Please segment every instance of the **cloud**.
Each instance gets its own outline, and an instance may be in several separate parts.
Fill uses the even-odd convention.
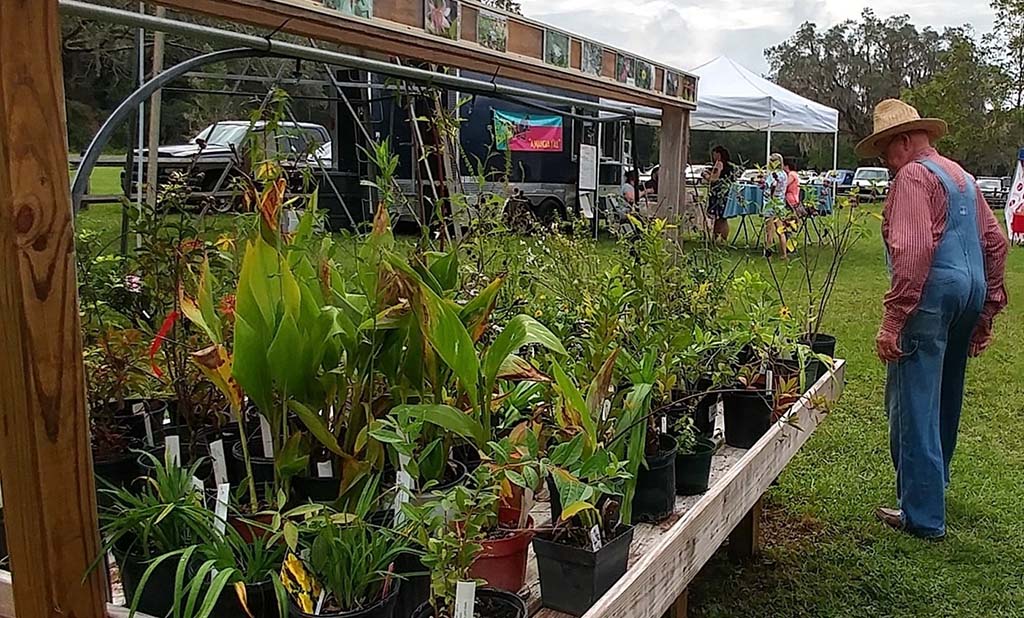
[[[608,0],[520,0],[525,14],[530,17],[678,68],[691,69],[720,55],[728,55],[757,73],[768,71],[762,50],[786,39],[805,21],[812,21],[824,29],[847,19],[856,19],[864,8],[870,4],[867,0],[785,0],[765,4],[752,0],[636,0],[632,3]],[[986,0],[903,0],[897,8],[874,6],[876,13],[882,17],[905,12],[918,27],[929,25],[935,28],[971,24],[979,34],[991,30],[994,18]]]

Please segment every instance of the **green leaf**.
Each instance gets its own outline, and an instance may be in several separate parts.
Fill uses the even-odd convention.
[[[426,333],[428,342],[442,360],[460,380],[471,401],[476,401],[480,366],[472,338],[450,305],[423,286],[427,315]]]
[[[560,519],[562,522],[567,521],[577,514],[585,510],[591,509],[595,509],[594,505],[584,501],[577,501],[563,507]]]
[[[453,249],[447,253],[435,252],[428,252],[426,255],[429,264],[428,269],[443,290],[447,291],[456,289],[459,283],[458,268],[458,253],[457,249]]]
[[[479,446],[486,444],[487,436],[483,427],[477,420],[467,413],[450,406],[441,404],[416,404],[398,406],[393,409],[393,413],[398,415],[407,414],[412,418],[421,420],[435,425],[460,436],[474,441]]]
[[[274,386],[288,394],[301,397],[307,393],[307,379],[311,378],[305,369],[309,366],[308,359],[303,358],[307,350],[297,324],[293,317],[286,314],[282,319],[279,327],[266,353],[266,357],[273,376]]]
[[[345,455],[338,443],[336,438],[331,432],[322,418],[314,411],[306,405],[294,400],[288,400],[288,408],[293,412],[323,446],[332,452],[339,455]]]
[[[530,316],[520,314],[511,319],[487,351],[484,362],[484,369],[485,381],[489,388],[493,385],[503,364],[509,356],[515,353],[522,347],[529,344],[540,344],[549,350],[561,355],[567,355],[566,351],[556,336],[542,324]]]
[[[283,528],[283,536],[290,550],[297,553],[298,540],[299,532],[297,527],[292,521],[285,521]]]
[[[267,413],[272,409],[272,381],[269,366],[267,362],[267,349],[270,342],[262,336],[260,332],[239,315],[236,315],[234,339],[234,356],[232,368],[232,374],[242,389],[254,402],[262,412]]]

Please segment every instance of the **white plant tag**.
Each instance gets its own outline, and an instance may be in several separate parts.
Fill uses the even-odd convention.
[[[260,415],[261,435],[264,457],[269,458],[275,457],[274,450],[271,429],[270,425],[266,417]]]
[[[589,531],[589,536],[593,552],[599,551],[603,545],[599,526],[595,524]]]
[[[143,417],[144,427],[146,438],[147,445],[150,447],[155,447],[155,441],[151,418],[149,414],[145,414]]]
[[[181,460],[180,437],[174,434],[165,436],[165,461],[169,460],[172,465],[179,466],[181,465]]]
[[[227,521],[228,508],[230,497],[230,484],[226,482],[224,483],[219,483],[217,487],[217,493],[215,507],[215,527],[219,533],[223,534],[225,530]]]
[[[201,502],[205,503],[205,487],[203,481],[197,477],[193,476],[191,480],[193,489],[199,494]]]
[[[454,607],[454,614],[453,618],[474,618],[475,607],[475,593],[476,583],[473,581],[458,581],[456,587],[456,595]]]
[[[660,430],[662,434],[668,434],[668,427],[667,416],[662,416],[660,420],[661,420],[660,426]]]
[[[772,369],[768,369],[766,376],[766,388],[768,396],[772,396],[774,384],[773,377],[774,377]]]
[[[314,614],[319,615],[321,614],[324,603],[326,599],[326,589],[322,589],[317,601],[315,609]]]
[[[332,462],[329,460],[325,461],[319,462],[317,464],[317,473],[319,478],[329,478],[333,477],[333,469]]]
[[[716,405],[716,417],[724,415],[724,400],[719,399]]]
[[[611,410],[612,405],[611,401],[606,399],[602,406],[601,416],[601,420],[603,421],[607,420]]]
[[[401,505],[409,501],[410,495],[414,488],[414,483],[411,475],[407,472],[406,467],[409,461],[409,457],[405,455],[399,455],[399,468],[396,479],[397,489],[393,507],[396,522],[400,522],[402,517],[401,510]]]
[[[135,415],[139,415],[145,413],[145,404],[141,402],[132,405],[132,413]]]
[[[213,464],[213,469],[215,481],[218,485],[228,482],[227,468],[223,440],[219,439],[209,444],[209,447]]]
[[[525,488],[523,492],[523,499],[518,524],[518,529],[524,529],[527,524],[530,512],[532,509],[534,502],[534,492],[532,488]]]

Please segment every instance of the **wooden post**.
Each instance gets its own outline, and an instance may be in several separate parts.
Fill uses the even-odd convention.
[[[688,112],[681,107],[665,106],[662,110],[660,137],[660,145],[658,187],[658,206],[656,215],[674,222],[678,220],[683,202],[683,196],[685,184],[686,136],[687,138]]]
[[[162,90],[157,89],[150,97],[150,105],[147,144],[148,143],[146,176],[148,180],[146,196],[147,205],[151,208],[156,208],[158,189],[160,132],[162,108]],[[159,75],[163,70],[165,42],[165,34],[159,31],[154,32],[152,64],[152,77]],[[159,5],[156,10],[156,17],[166,17],[166,8]]]
[[[763,498],[759,498],[730,535],[728,543],[728,551],[731,558],[735,560],[743,560],[756,556],[760,551],[760,524]]]
[[[61,58],[60,23],[57,0],[1,0],[0,5],[0,271],[0,466],[3,470],[7,537],[15,580],[14,603],[18,615],[27,618],[67,616],[97,618],[105,614],[105,588],[102,568],[86,575],[87,568],[100,552],[90,446],[78,308]]]
[[[683,590],[664,614],[662,618],[687,618],[688,612],[688,589],[683,588]]]

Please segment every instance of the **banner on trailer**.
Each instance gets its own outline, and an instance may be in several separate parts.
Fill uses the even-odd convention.
[[[563,122],[561,116],[524,114],[494,110],[494,127],[496,148],[501,151],[538,152],[561,152],[563,148]]]
[[[1024,216],[1024,148],[1020,148],[1018,159],[1004,211],[1007,229],[1010,238],[1019,243],[1024,237],[1024,228],[1021,224],[1021,220]]]

